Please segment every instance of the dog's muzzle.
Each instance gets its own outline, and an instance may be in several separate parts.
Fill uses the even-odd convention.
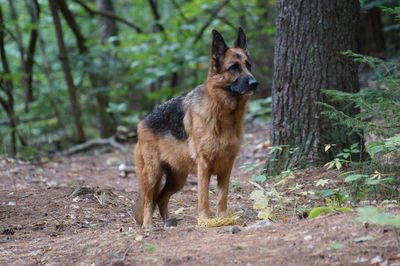
[[[252,91],[256,90],[257,87],[259,83],[258,82],[253,76],[246,76],[248,77],[238,79],[234,82],[231,84],[230,89],[233,92],[235,92],[239,94],[246,94]]]

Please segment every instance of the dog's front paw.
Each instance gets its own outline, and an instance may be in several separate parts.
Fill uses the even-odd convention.
[[[232,216],[227,210],[223,210],[225,211],[218,211],[217,213],[217,217],[222,218],[228,218]]]
[[[212,213],[208,210],[201,210],[203,211],[199,211],[199,218],[202,219],[206,219],[210,218],[211,214]]]
[[[142,228],[143,229],[152,229],[153,228],[153,224],[151,223],[143,223]]]

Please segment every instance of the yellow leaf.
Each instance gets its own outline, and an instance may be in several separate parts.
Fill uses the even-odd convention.
[[[266,208],[268,209],[265,209],[259,212],[257,216],[259,219],[266,220],[274,220],[275,218],[275,214],[271,208]]]
[[[198,224],[199,226],[212,227],[217,227],[231,225],[236,224],[238,217],[235,215],[230,213],[229,216],[230,217],[221,218],[223,217],[209,218],[199,218],[198,220]]]
[[[176,213],[174,214],[178,215],[184,212],[185,208],[182,207],[180,208],[174,212]]]
[[[250,199],[254,200],[255,201],[256,201],[261,198],[264,198],[265,197],[264,192],[263,190],[256,190],[252,191],[250,195]]]
[[[143,236],[141,235],[136,235],[135,237],[135,241],[142,241],[143,240]]]
[[[262,210],[268,208],[268,201],[263,201],[265,202],[256,202],[253,206],[254,209],[258,210]]]

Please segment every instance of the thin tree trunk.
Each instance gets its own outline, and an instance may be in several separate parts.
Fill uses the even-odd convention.
[[[73,79],[71,72],[69,63],[67,50],[64,42],[62,28],[60,20],[58,13],[58,5],[57,0],[49,0],[49,4],[52,16],[56,34],[59,51],[59,55],[64,75],[68,90],[70,100],[70,104],[73,117],[76,129],[77,137],[77,141],[81,142],[85,141],[85,135],[82,122],[81,121],[81,112],[77,96],[77,90],[74,84]]]
[[[23,81],[25,88],[25,111],[28,112],[29,110],[29,102],[32,102],[34,100],[33,95],[33,88],[32,79],[33,71],[34,57],[37,40],[37,28],[33,28],[30,33],[29,41],[28,46],[26,51],[24,45],[22,32],[19,26],[18,21],[18,15],[14,5],[15,1],[9,0],[10,11],[11,17],[16,23],[15,28],[15,37],[20,55],[21,64],[25,75]],[[38,25],[39,14],[40,12],[39,5],[37,0],[33,0],[33,2],[27,4],[27,9],[30,14],[31,18],[31,23]]]
[[[51,75],[52,69],[48,59],[47,58],[46,53],[46,49],[44,40],[42,38],[40,30],[38,33],[39,35],[39,42],[42,56],[43,64],[43,69],[47,82],[49,89],[49,94],[48,92],[50,102],[58,121],[58,124],[65,132],[66,128],[64,122],[58,107],[58,103],[55,96],[53,92],[55,88]]]
[[[27,77],[26,78],[27,87],[26,88],[26,93],[25,108],[28,112],[28,104],[34,100],[33,91],[33,73],[34,59],[38,37],[38,32],[40,12],[40,7],[37,0],[33,0],[29,3],[27,3],[27,8],[30,14],[31,18],[31,23],[36,25],[37,28],[33,28],[31,31],[30,36],[27,53],[27,57],[24,63]]]
[[[78,24],[75,19],[73,14],[68,7],[65,0],[59,0],[58,3],[60,9],[67,23],[73,32],[75,37],[80,54],[83,55],[84,65],[87,70],[90,66],[90,56],[89,49],[86,44],[86,39],[83,35]],[[114,119],[111,114],[107,112],[107,109],[109,102],[108,92],[99,92],[95,95],[98,105],[98,115],[99,119],[100,135],[103,137],[109,137],[115,133],[115,124]],[[89,71],[88,75],[93,87],[96,88],[106,87],[108,85],[108,81],[101,76],[96,73]],[[104,40],[104,43],[110,36],[117,36],[118,32],[117,28],[114,21],[114,26],[110,26],[115,30],[113,31],[108,27],[102,27],[102,36],[101,40]],[[108,25],[114,20],[110,17],[106,17]],[[104,30],[110,33],[111,35],[107,37],[103,36]],[[108,14],[112,14],[111,10],[100,10],[101,12],[104,11]],[[110,7],[107,4],[102,6],[105,8]],[[107,58],[105,65],[109,63]],[[113,43],[118,45],[118,42]]]
[[[348,128],[336,124],[320,113],[324,110],[317,102],[329,102],[322,90],[333,89],[349,92],[355,92],[359,90],[357,70],[357,65],[350,57],[340,54],[346,50],[356,50],[357,44],[356,31],[358,27],[359,4],[357,0],[338,0],[332,1],[306,0],[300,1],[278,0],[276,6],[276,20],[277,32],[276,36],[273,84],[273,108],[271,138],[273,146],[284,146],[281,151],[276,151],[271,158],[267,167],[270,174],[292,167],[318,164],[324,161],[330,160],[332,155],[356,142],[363,146],[363,141],[361,137],[350,133]],[[358,112],[353,106],[347,107],[340,103],[329,103],[352,117]],[[331,154],[325,154],[324,149],[324,144],[336,144]]]
[[[0,89],[3,90],[8,99],[5,99],[0,96],[0,103],[6,112],[8,116],[10,124],[12,129],[11,134],[11,156],[15,157],[17,153],[17,136],[18,136],[22,145],[26,146],[26,141],[22,135],[18,130],[18,120],[15,114],[14,108],[14,104],[13,83],[11,79],[7,78],[0,78]],[[5,44],[4,39],[6,30],[2,11],[2,7],[0,4],[0,56],[4,74],[10,75],[11,71],[8,62],[5,49]]]
[[[101,137],[109,137],[115,133],[115,120],[111,113],[107,112],[108,105],[110,100],[109,98],[108,91],[103,92],[97,92],[96,97],[100,113],[101,131]],[[120,43],[118,39],[118,28],[115,19],[105,16],[100,15],[100,19],[101,29],[100,44],[104,44],[108,42],[113,36],[112,44],[117,47]],[[104,13],[105,12],[109,13],[114,14],[114,9],[113,4],[111,0],[96,0],[97,10]],[[96,87],[110,87],[110,77],[106,78],[102,77],[98,77],[96,84]],[[106,51],[102,56],[102,65],[105,66],[111,62],[116,61],[111,58],[112,56],[110,52]]]
[[[152,11],[153,17],[155,21],[155,26],[156,32],[162,32],[164,33],[165,31],[163,26],[160,22],[161,17],[158,10],[158,4],[157,0],[148,0],[149,3]]]
[[[100,43],[105,44],[109,39],[111,37],[118,37],[118,28],[115,20],[109,17],[104,16],[100,16],[101,30],[101,32]],[[114,9],[113,4],[111,0],[96,0],[97,10],[98,10],[102,12],[114,13]],[[111,42],[115,45],[119,45],[119,42],[118,38],[116,38]]]

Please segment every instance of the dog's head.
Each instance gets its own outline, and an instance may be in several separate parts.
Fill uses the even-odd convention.
[[[247,48],[247,42],[245,32],[240,26],[238,29],[238,34],[233,47],[229,48],[226,44],[223,37],[218,31],[214,30],[212,32],[211,59],[211,66],[209,75],[218,87],[221,87],[235,93],[242,95],[250,93],[256,89],[258,85],[257,81],[251,73],[251,65]]]

